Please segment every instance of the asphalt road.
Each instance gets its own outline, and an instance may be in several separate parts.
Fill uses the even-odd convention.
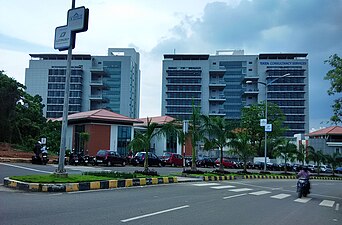
[[[312,180],[312,194],[307,198],[297,199],[295,191],[296,180],[236,180],[234,181],[183,183],[94,191],[63,193],[29,193],[12,190],[0,186],[0,225],[15,224],[23,224],[27,225],[40,224],[80,224],[84,225],[91,224],[120,224],[161,225],[181,224],[188,225],[207,225],[218,224],[231,225],[306,224],[341,224],[342,218],[342,211],[340,207],[342,200],[342,181]],[[17,172],[25,169],[0,164],[0,174]],[[40,166],[32,168],[39,170]]]

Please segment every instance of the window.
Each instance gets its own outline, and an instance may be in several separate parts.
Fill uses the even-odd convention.
[[[248,69],[248,71],[252,71],[252,69]]]
[[[341,153],[339,148],[336,148],[336,154],[341,154]]]

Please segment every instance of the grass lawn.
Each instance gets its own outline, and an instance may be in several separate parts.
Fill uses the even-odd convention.
[[[89,172],[81,175],[77,174],[70,174],[66,177],[61,177],[54,175],[56,174],[40,175],[35,175],[17,176],[13,176],[9,178],[11,179],[24,182],[33,183],[69,183],[88,182],[95,181],[112,180],[125,179],[142,178],[163,177],[161,176],[149,176],[137,173],[129,173],[107,172],[99,172],[93,173]],[[165,177],[170,177],[168,176],[162,176]]]

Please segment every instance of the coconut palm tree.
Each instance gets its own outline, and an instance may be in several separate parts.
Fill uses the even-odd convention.
[[[243,164],[243,172],[246,173],[247,173],[247,163],[248,159],[256,155],[257,153],[256,149],[251,145],[250,137],[249,136],[247,132],[243,130],[237,133],[235,138],[231,140],[230,145],[232,149],[229,151],[233,154],[239,156],[240,160],[242,160]]]
[[[303,166],[306,160],[306,150],[304,145],[303,144],[299,144],[299,146],[296,157],[298,161],[302,163],[302,167]]]
[[[146,130],[142,131],[138,131],[131,142],[129,143],[128,148],[130,148],[134,150],[135,151],[139,151],[143,150],[145,151],[144,168],[144,172],[148,172],[149,171],[148,164],[148,153],[150,149],[150,145],[152,138],[158,135],[160,135],[160,130],[157,129],[159,125],[156,123],[151,121],[153,120],[147,117],[147,123]]]
[[[281,138],[279,143],[275,148],[275,152],[274,150],[275,155],[284,159],[285,163],[284,172],[287,173],[287,164],[288,160],[294,160],[296,156],[297,151],[297,147],[295,144],[291,143],[289,139],[283,138]]]
[[[185,138],[189,138],[191,139],[192,151],[192,162],[191,169],[192,171],[196,171],[197,170],[196,165],[197,152],[196,145],[203,137],[203,129],[201,129],[201,116],[199,107],[196,107],[193,102],[192,107],[192,112],[189,123],[190,127],[189,132],[187,133]]]
[[[202,122],[203,126],[202,125],[203,133],[206,134],[203,138],[205,143],[204,146],[205,149],[209,149],[218,148],[220,151],[220,165],[219,169],[220,171],[224,171],[223,162],[223,151],[224,147],[229,146],[230,141],[232,137],[231,127],[229,123],[222,117],[211,117],[203,115],[201,116],[203,123]]]
[[[309,152],[308,158],[315,163],[316,163],[317,169],[317,173],[319,176],[320,172],[320,166],[322,162],[323,164],[326,160],[326,158],[325,156],[321,150],[317,150],[317,152],[312,146],[308,146]]]
[[[336,167],[339,165],[339,159],[341,159],[342,155],[336,152],[335,152],[331,155],[327,154],[325,155],[326,161],[326,162],[330,164],[332,168],[332,174],[334,177],[335,173],[335,171]]]

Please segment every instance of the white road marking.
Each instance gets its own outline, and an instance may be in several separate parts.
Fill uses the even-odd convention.
[[[247,193],[243,193],[243,194],[234,195],[225,197],[223,197],[223,199],[227,199],[237,197],[243,196],[248,194]]]
[[[283,199],[288,197],[292,195],[286,194],[279,194],[277,195],[271,196],[271,198],[279,199]]]
[[[313,198],[297,198],[297,199],[293,201],[301,203],[306,203],[312,199]]]
[[[12,167],[28,170],[38,172],[44,173],[53,174],[53,172],[46,171],[34,169],[26,167],[19,166],[5,163],[0,163],[2,165],[10,166]]]
[[[194,186],[200,186],[198,187],[205,186],[216,186],[221,184],[217,183],[198,183],[196,184],[191,184]]]
[[[339,209],[339,205],[341,204],[337,203],[336,204],[335,210],[338,211]]]
[[[228,191],[237,192],[241,192],[253,190],[254,189],[246,188],[242,188],[238,189],[232,189]]]
[[[336,201],[324,200],[318,205],[323,206],[330,207],[334,207],[333,206],[335,202]]]
[[[177,210],[181,210],[180,209],[191,207],[189,205],[186,205],[182,206],[174,208],[169,209],[156,212],[152,213],[139,216],[126,219],[120,221],[124,223],[127,222],[140,219],[143,218],[152,216],[165,213]]]
[[[251,195],[256,195],[257,196],[272,193],[268,191],[259,191],[257,192],[248,193]]]
[[[231,185],[228,185],[224,186],[219,186],[211,187],[209,188],[216,189],[225,189],[230,188],[234,188],[236,187]]]

